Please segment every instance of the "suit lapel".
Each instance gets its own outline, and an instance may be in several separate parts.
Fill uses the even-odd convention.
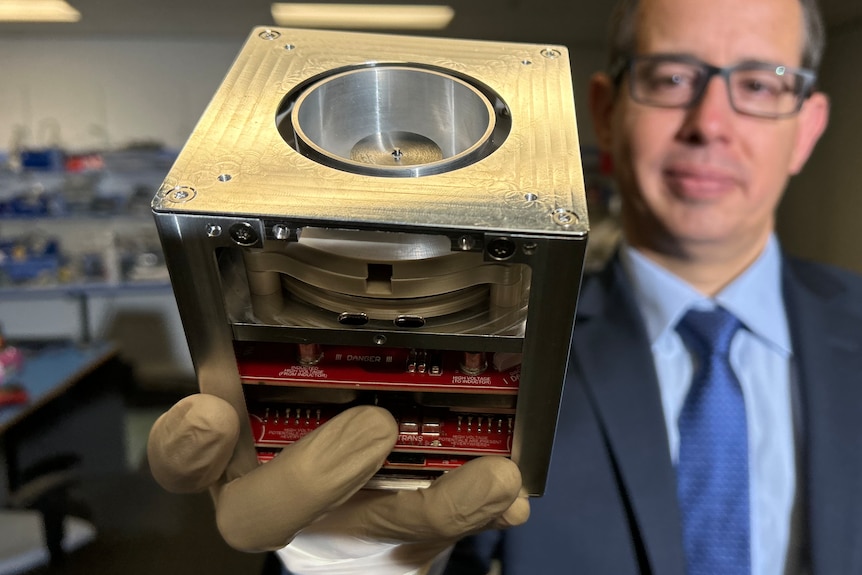
[[[573,346],[576,371],[596,409],[621,483],[635,538],[639,539],[639,553],[645,556],[650,572],[668,575],[684,573],[684,559],[675,485],[675,474],[671,463],[658,385],[651,353],[642,324],[620,265],[616,261],[600,276],[586,284],[581,296]],[[602,317],[602,321],[590,321],[594,317]]]
[[[849,292],[839,280],[798,262],[787,261],[785,267],[785,296],[799,377],[803,447],[802,452],[802,494],[807,503],[808,535],[813,573],[858,573],[862,568],[862,498],[858,495],[862,489],[862,352],[862,311],[858,299],[862,294]]]

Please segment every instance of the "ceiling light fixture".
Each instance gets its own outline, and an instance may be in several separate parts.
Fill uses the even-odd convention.
[[[81,18],[81,13],[63,0],[0,0],[0,21],[9,22],[78,22]]]
[[[342,29],[407,30],[437,30],[445,28],[451,21],[454,16],[454,11],[450,6],[438,5],[329,4],[324,3],[273,3],[271,7],[272,16],[276,24],[280,26],[307,28]]]

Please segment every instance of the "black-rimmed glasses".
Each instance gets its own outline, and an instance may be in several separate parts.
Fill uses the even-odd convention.
[[[653,106],[671,108],[686,108],[695,104],[702,96],[711,78],[717,75],[725,79],[731,107],[738,113],[767,118],[780,118],[794,115],[799,111],[804,101],[811,95],[817,75],[811,70],[753,61],[740,63],[729,67],[716,67],[690,56],[657,54],[632,57],[620,60],[610,73],[618,84],[624,73],[629,72],[629,86],[632,99],[640,103]]]

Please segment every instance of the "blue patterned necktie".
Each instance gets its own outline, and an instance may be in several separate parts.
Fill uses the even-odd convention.
[[[695,376],[678,420],[680,443],[677,471],[678,493],[682,517],[684,545],[688,575],[750,575],[750,526],[747,428],[744,399],[740,385],[729,363],[730,342],[741,324],[732,314],[722,308],[709,311],[690,310],[677,325],[677,330],[688,348],[696,356]]]

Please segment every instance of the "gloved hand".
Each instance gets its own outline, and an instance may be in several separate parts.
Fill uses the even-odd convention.
[[[370,542],[405,543],[396,552],[399,562],[410,568],[420,568],[460,537],[488,528],[506,527],[523,523],[530,513],[527,498],[519,495],[522,480],[516,464],[502,457],[481,457],[439,478],[427,489],[391,491],[360,490],[383,463],[398,438],[397,425],[390,413],[380,407],[364,406],[349,409],[282,451],[276,458],[228,481],[225,471],[232,459],[248,457],[254,446],[238,442],[240,423],[237,413],[228,403],[212,395],[199,394],[182,399],[156,422],[149,437],[148,456],[152,474],[166,490],[179,493],[196,492],[209,488],[214,498],[217,524],[224,539],[233,547],[249,552],[283,548],[303,529],[317,538],[335,534]]]

